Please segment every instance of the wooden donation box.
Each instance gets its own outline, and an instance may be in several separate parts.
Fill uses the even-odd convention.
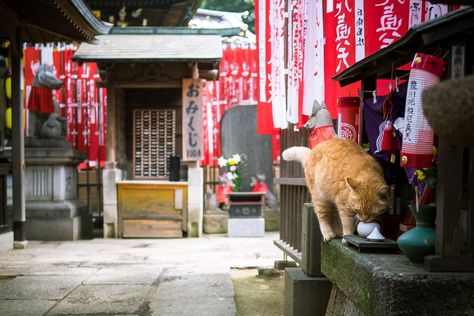
[[[186,231],[187,217],[187,182],[151,181],[121,181],[117,183],[118,197],[118,228],[119,236],[125,238],[162,238],[183,237],[183,232]]]

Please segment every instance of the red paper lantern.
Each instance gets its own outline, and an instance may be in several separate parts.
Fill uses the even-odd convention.
[[[338,137],[351,140],[358,142],[359,134],[359,121],[360,97],[338,97]]]
[[[411,66],[410,76],[408,81],[405,114],[405,130],[403,134],[403,142],[401,154],[401,165],[405,167],[418,168],[428,168],[432,166],[433,160],[433,149],[434,133],[423,114],[422,107],[422,94],[423,90],[438,83],[443,72],[446,64],[442,59],[429,55],[417,53]]]

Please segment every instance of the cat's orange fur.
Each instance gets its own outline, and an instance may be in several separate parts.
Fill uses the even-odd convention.
[[[337,236],[350,235],[354,233],[353,218],[354,214],[362,221],[372,221],[388,208],[389,191],[384,179],[382,169],[375,159],[369,155],[355,142],[343,139],[333,138],[319,144],[311,150],[305,147],[292,147],[284,151],[282,155],[285,160],[297,160],[303,163],[307,185],[312,197],[312,201],[320,224],[321,231],[325,242]]]

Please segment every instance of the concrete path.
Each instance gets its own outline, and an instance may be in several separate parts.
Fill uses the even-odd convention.
[[[41,242],[29,241],[26,249],[0,253],[0,316],[17,315],[21,316],[32,315],[212,315],[220,316],[235,315],[234,292],[230,275],[230,268],[260,267],[272,267],[275,260],[281,260],[282,254],[273,244],[273,240],[278,238],[278,233],[271,233],[262,238],[228,238],[224,236],[209,236],[193,239],[102,239],[72,242]]]

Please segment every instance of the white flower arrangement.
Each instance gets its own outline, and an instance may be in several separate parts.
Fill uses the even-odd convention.
[[[218,163],[219,167],[225,170],[222,176],[229,181],[234,192],[240,191],[241,184],[242,178],[243,161],[242,156],[238,154],[234,154],[232,157],[227,159],[222,156],[218,158]]]

